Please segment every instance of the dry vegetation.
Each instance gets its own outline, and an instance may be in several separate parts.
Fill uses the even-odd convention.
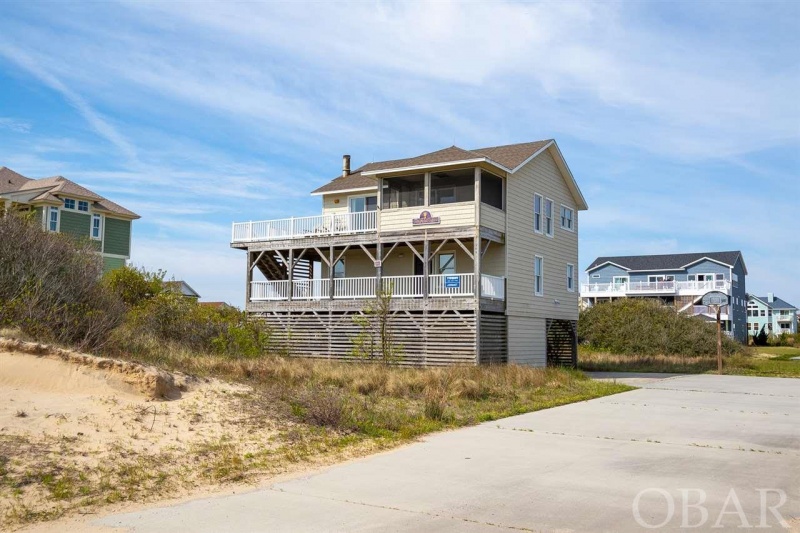
[[[628,390],[624,385],[587,380],[581,373],[555,369],[535,369],[511,366],[419,369],[367,363],[343,363],[276,356],[233,358],[212,354],[200,354],[153,340],[154,345],[136,357],[140,362],[170,371],[183,395],[172,401],[152,401],[140,394],[133,398],[123,390],[91,390],[83,395],[36,392],[29,401],[8,402],[0,414],[0,515],[6,527],[55,518],[71,512],[95,512],[97,507],[118,502],[153,500],[230,482],[254,482],[278,474],[368,453],[407,442],[424,434]],[[19,387],[0,388],[10,398],[19,398]],[[10,354],[0,354],[0,365],[8,366]],[[25,410],[27,417],[17,417],[17,410]]]

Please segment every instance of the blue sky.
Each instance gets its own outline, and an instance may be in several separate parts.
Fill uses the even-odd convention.
[[[741,249],[748,267],[747,290],[761,294],[771,291],[800,306],[800,231],[800,9],[796,3],[681,2],[579,3],[315,3],[0,3],[0,163],[32,178],[60,174],[83,184],[143,215],[134,229],[133,262],[186,280],[206,299],[243,304],[244,253],[229,249],[230,222],[317,214],[321,200],[307,194],[339,173],[342,153],[352,154],[354,167],[369,161],[411,156],[456,144],[465,148],[556,138],[591,207],[581,215],[581,270],[598,255]]]

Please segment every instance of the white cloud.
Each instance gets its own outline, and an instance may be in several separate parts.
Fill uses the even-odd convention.
[[[29,133],[31,130],[31,125],[26,122],[20,121],[16,119],[8,117],[0,117],[0,128],[4,128],[12,131],[16,133]]]
[[[65,98],[84,118],[93,129],[112,144],[125,156],[131,161],[136,161],[136,151],[134,147],[109,121],[94,110],[85,99],[65,85],[60,79],[53,75],[29,54],[9,44],[0,41],[0,54],[22,67],[38,78],[44,83],[53,89],[61,93]]]

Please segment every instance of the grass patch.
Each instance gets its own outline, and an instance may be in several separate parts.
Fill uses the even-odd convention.
[[[717,356],[646,355],[648,356],[608,353],[581,346],[579,350],[578,364],[580,369],[586,371],[634,372],[671,373],[685,373],[689,374],[708,373],[717,373]],[[771,377],[800,377],[800,361],[792,361],[790,357],[796,357],[793,352],[797,348],[777,347],[757,347],[740,354],[723,357],[723,374]]]

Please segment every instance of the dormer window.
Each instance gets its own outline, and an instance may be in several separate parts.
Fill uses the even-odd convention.
[[[64,208],[67,209],[74,210],[76,205],[76,201],[74,199],[66,198],[62,201],[64,201]]]
[[[88,201],[78,201],[77,206],[79,211],[88,212],[89,210],[89,205]]]

